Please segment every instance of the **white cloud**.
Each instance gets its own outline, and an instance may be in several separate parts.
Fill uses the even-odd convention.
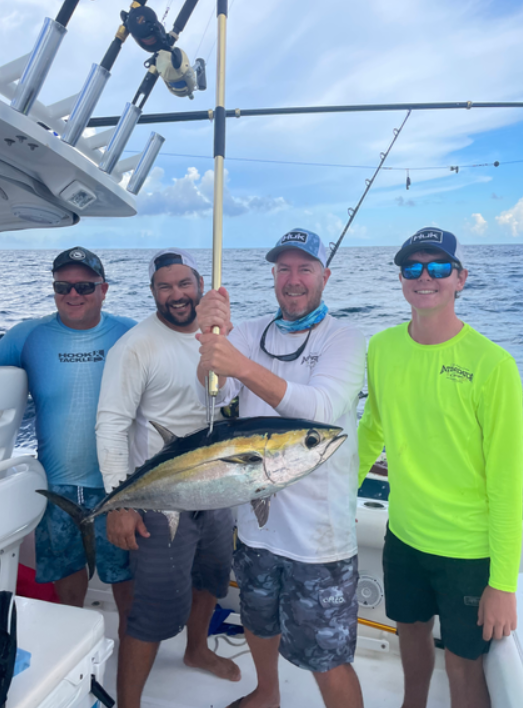
[[[500,213],[502,214],[496,216],[496,220],[500,226],[509,228],[512,236],[515,237],[519,236],[523,234],[523,197],[513,207]]]
[[[184,177],[172,179],[172,183],[167,185],[163,183],[164,172],[163,168],[155,167],[152,171],[145,183],[142,191],[138,197],[138,215],[166,214],[180,216],[187,216],[208,215],[212,209],[214,184],[214,174],[213,170],[207,170],[201,178],[196,167],[189,167]],[[225,216],[239,216],[249,212],[272,213],[288,208],[289,204],[283,197],[259,196],[233,196],[227,186],[225,186],[223,204]],[[228,182],[228,173],[225,169],[225,182]]]
[[[469,227],[470,231],[478,235],[483,236],[488,228],[488,224],[484,217],[479,213],[473,213],[471,216],[473,220],[473,224]]]

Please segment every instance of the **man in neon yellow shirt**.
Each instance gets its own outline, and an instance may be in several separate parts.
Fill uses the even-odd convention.
[[[387,615],[397,622],[405,681],[404,708],[425,708],[434,664],[432,629],[435,614],[439,613],[453,708],[490,708],[490,700],[483,672],[483,658],[491,639],[509,635],[516,626],[516,589],[521,548],[523,481],[523,411],[521,382],[515,362],[507,352],[458,319],[454,306],[456,294],[463,289],[468,273],[462,265],[462,250],[453,233],[425,227],[405,242],[395,257],[405,298],[412,308],[412,321],[376,334],[370,341],[368,355],[368,399],[359,428],[360,484],[386,445],[390,486],[389,526],[384,547],[384,566]]]

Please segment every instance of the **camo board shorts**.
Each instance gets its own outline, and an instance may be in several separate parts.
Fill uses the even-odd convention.
[[[80,532],[70,516],[56,505],[48,502],[44,516],[35,530],[36,562],[36,581],[40,583],[53,582],[64,578],[80,570],[87,565]],[[106,514],[95,518],[96,566],[100,578],[104,583],[114,584],[132,579],[129,563],[129,553],[115,546],[108,541],[106,533]],[[103,488],[87,488],[70,485],[50,485],[49,490],[61,495],[88,509],[94,508],[105,495]]]
[[[176,535],[171,543],[166,516],[158,512],[148,511],[143,516],[145,525],[151,535],[147,539],[137,535],[138,551],[131,551],[131,566],[134,577],[134,597],[127,623],[126,634],[145,642],[159,642],[177,635],[186,624],[190,613],[193,589],[207,591],[216,598],[226,597],[229,586],[233,547],[233,518],[229,508],[215,511],[191,512],[182,512]]]
[[[281,634],[280,651],[283,657],[298,667],[315,672],[325,672],[343,664],[352,663],[356,646],[358,605],[356,591],[359,576],[357,556],[344,560],[323,564],[304,563],[276,555],[267,550],[251,548],[239,541],[234,557],[234,570],[240,590],[240,604],[242,621],[245,627],[258,637],[267,638]]]

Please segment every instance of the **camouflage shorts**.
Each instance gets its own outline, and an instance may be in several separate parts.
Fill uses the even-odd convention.
[[[324,672],[346,663],[352,663],[356,646],[358,605],[356,595],[356,589],[359,575],[357,557],[325,564],[312,564],[295,561],[272,553],[264,549],[255,549],[239,542],[234,559],[234,570],[240,590],[241,615],[244,626],[257,636],[267,638],[281,634],[280,651],[283,657],[298,667],[315,672]]]
[[[57,581],[85,568],[86,559],[80,532],[69,515],[52,503],[48,503],[43,517],[35,531],[36,561],[36,582],[43,583]],[[108,541],[106,534],[106,514],[95,518],[96,558],[96,567],[100,578],[104,583],[114,584],[133,578],[129,566],[129,553],[115,546]],[[91,510],[105,495],[104,489],[79,487],[70,485],[49,485],[49,489]]]

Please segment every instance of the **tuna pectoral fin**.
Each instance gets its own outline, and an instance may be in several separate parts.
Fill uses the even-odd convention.
[[[270,497],[265,498],[257,499],[250,501],[258,522],[259,528],[262,528],[267,522],[269,514]]]
[[[180,516],[179,512],[168,511],[164,511],[160,513],[162,513],[167,519],[169,527],[170,534],[170,538],[171,542],[172,542],[176,533],[179,524]]]
[[[95,565],[95,543],[94,518],[90,518],[90,511],[81,507],[70,500],[53,492],[46,490],[37,490],[37,492],[45,497],[72,517],[73,521],[80,530],[89,572],[89,580],[94,575]]]
[[[259,454],[255,452],[248,452],[221,458],[222,461],[237,464],[260,464],[263,462],[263,458]]]

